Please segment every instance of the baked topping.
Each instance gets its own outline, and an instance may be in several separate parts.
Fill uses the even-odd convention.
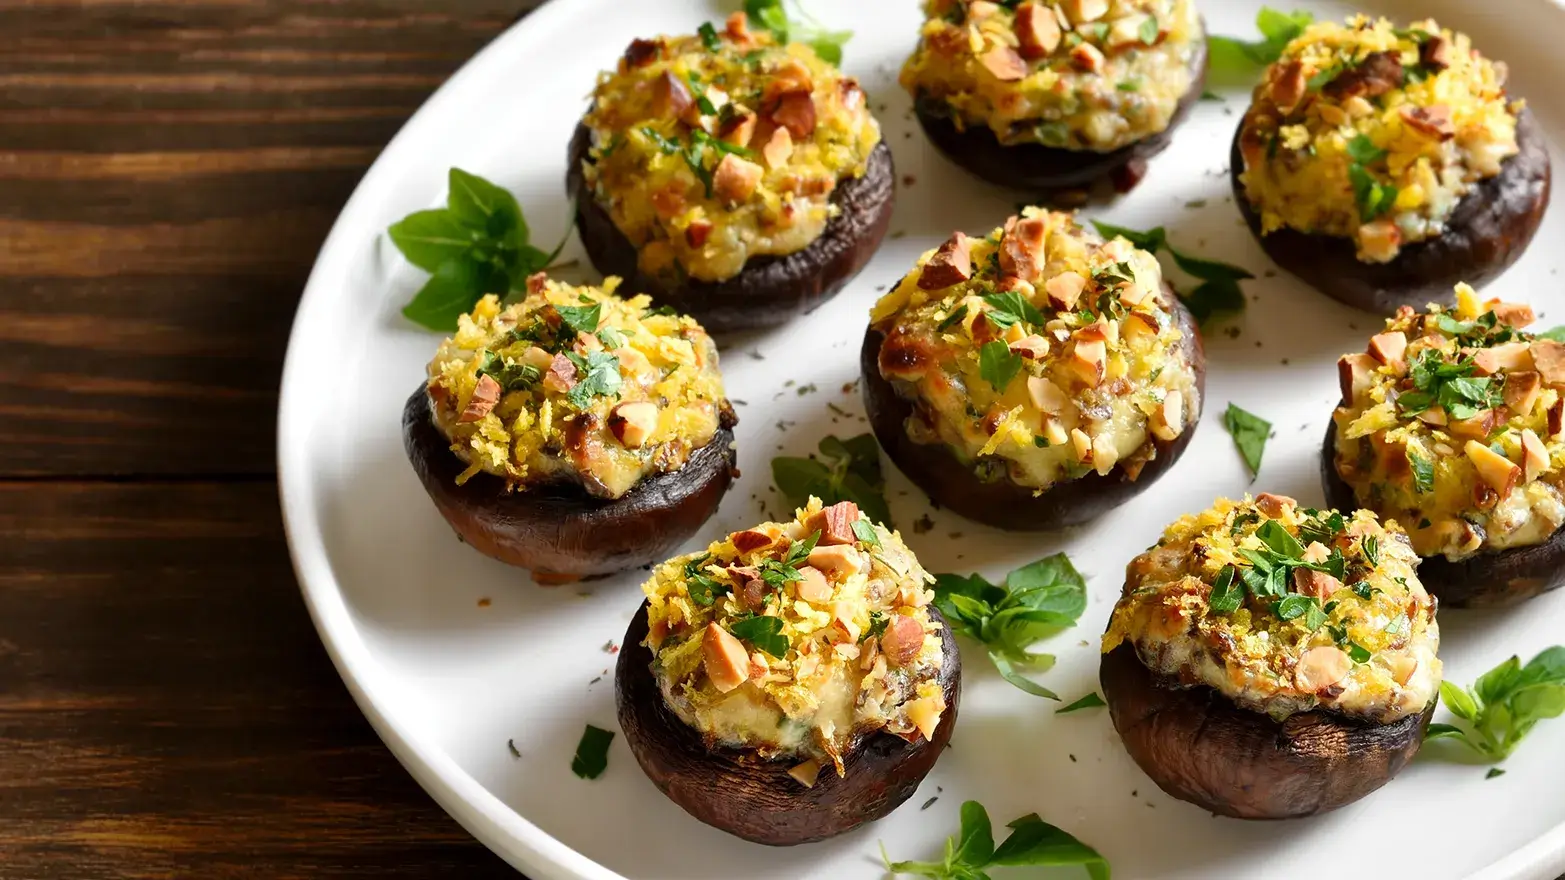
[[[601,288],[570,286],[538,275],[528,280],[526,298],[507,306],[490,294],[459,320],[456,335],[446,339],[428,366],[428,388],[436,427],[451,441],[453,453],[469,465],[458,479],[459,484],[481,472],[502,478],[512,490],[550,483],[575,483],[598,498],[620,498],[646,476],[680,470],[693,452],[711,442],[722,422],[732,418],[724,392],[714,343],[692,318],[650,311],[650,299],[642,294],[626,300],[614,295],[620,279],[609,277]]]
[[[1264,495],[1239,502],[1221,498],[1211,509],[1176,520],[1153,547],[1129,564],[1125,587],[1103,639],[1104,654],[1128,642],[1148,668],[1185,686],[1208,685],[1243,707],[1281,720],[1295,713],[1321,708],[1383,724],[1420,712],[1436,697],[1441,677],[1435,604],[1416,577],[1417,557],[1395,523],[1382,524],[1368,510],[1347,514],[1303,508],[1286,496]]]
[[[946,707],[940,677],[943,655],[939,624],[928,613],[931,580],[897,534],[867,519],[851,501],[825,507],[813,496],[790,523],[767,522],[712,543],[705,551],[676,558],[658,567],[643,588],[648,598],[649,634],[645,643],[654,653],[653,672],[670,709],[713,746],[752,749],[765,759],[789,758],[805,762],[811,782],[821,762],[830,762],[841,775],[844,756],[862,735],[884,730],[914,743],[931,738]]]
[[[886,335],[879,357],[880,372],[915,409],[906,427],[915,442],[944,443],[986,478],[1007,478],[1041,492],[1056,482],[1123,466],[1132,477],[1156,454],[1148,435],[1171,441],[1185,431],[1199,409],[1195,377],[1157,260],[1120,237],[1108,242],[1077,224],[1071,214],[1028,208],[981,240],[959,234],[921,259],[919,267],[879,300],[872,312],[872,324]]]
[[[927,0],[920,44],[901,72],[900,83],[933,113],[951,118],[958,127],[988,127],[1002,144],[1036,143],[1051,147],[1101,151],[1113,150],[1166,130],[1181,100],[1195,84],[1190,67],[1204,37],[1199,17],[1191,0],[1072,0],[1060,4],[1033,0],[1002,4],[981,0]]]
[[[615,72],[601,74],[585,123],[591,131],[592,145],[583,170],[594,197],[638,250],[639,268],[655,276],[720,281],[737,275],[751,256],[794,254],[815,240],[838,211],[829,199],[841,180],[862,176],[881,135],[860,86],[801,44],[777,45],[769,32],[750,30],[739,12],[721,32],[634,41]]]
[[[1516,117],[1521,103],[1506,100],[1504,65],[1482,57],[1464,36],[1428,20],[1400,29],[1387,20],[1358,15],[1341,24],[1318,21],[1291,42],[1254,91],[1253,103],[1240,124],[1240,146],[1244,167],[1240,177],[1247,198],[1260,214],[1263,234],[1283,228],[1354,239],[1360,261],[1388,262],[1407,244],[1439,236],[1459,201],[1482,179],[1499,174],[1503,160],[1517,152]]]
[[[1432,306],[1423,314],[1404,307],[1371,342],[1369,354],[1342,357],[1343,401],[1334,414],[1337,436],[1334,462],[1338,473],[1353,489],[1359,503],[1405,526],[1418,554],[1459,560],[1477,553],[1542,543],[1565,523],[1565,442],[1559,415],[1565,403],[1565,345],[1521,330],[1534,317],[1530,307],[1491,300],[1481,304],[1471,287],[1458,284],[1455,309]],[[1386,357],[1386,339],[1401,356]]]

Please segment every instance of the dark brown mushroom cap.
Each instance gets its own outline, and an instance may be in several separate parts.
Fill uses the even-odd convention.
[[[1045,531],[1083,523],[1118,507],[1159,479],[1180,458],[1199,424],[1200,409],[1186,414],[1186,429],[1171,442],[1148,436],[1156,454],[1133,479],[1121,463],[1104,476],[1093,472],[1073,480],[1059,482],[1040,495],[1005,478],[985,482],[944,443],[917,443],[909,437],[904,425],[914,409],[879,372],[879,353],[886,335],[872,326],[867,331],[860,355],[866,413],[876,437],[894,464],[936,503],[966,517],[998,528],[1021,531]],[[1165,284],[1164,296],[1184,333],[1181,350],[1195,373],[1199,404],[1204,407],[1205,356],[1203,343],[1193,316]]]
[[[1497,276],[1522,254],[1541,223],[1550,192],[1551,168],[1545,138],[1529,109],[1523,108],[1517,119],[1518,153],[1503,161],[1500,173],[1479,182],[1457,205],[1440,237],[1407,245],[1388,263],[1367,263],[1359,260],[1351,238],[1305,233],[1286,227],[1261,236],[1261,217],[1248,200],[1239,177],[1244,168],[1237,130],[1230,155],[1230,171],[1235,203],[1265,252],[1277,265],[1328,296],[1362,310],[1391,316],[1403,305],[1422,310],[1429,303],[1452,304],[1454,285],[1464,281],[1477,288]]]
[[[1102,657],[1099,680],[1114,724],[1133,760],[1168,794],[1218,814],[1243,819],[1280,819],[1316,815],[1358,800],[1384,785],[1416,755],[1438,700],[1432,700],[1423,712],[1386,724],[1374,724],[1319,710],[1296,714],[1279,723],[1264,714],[1243,709],[1209,686],[1181,687],[1174,680],[1152,674],[1127,642]]]
[[[725,405],[720,428],[711,441],[693,453],[681,470],[647,477],[618,500],[595,498],[577,485],[563,485],[508,492],[500,478],[482,472],[459,486],[455,479],[466,467],[450,449],[450,442],[435,426],[426,389],[421,384],[405,404],[403,419],[404,446],[416,473],[439,510],[466,544],[495,559],[531,570],[539,583],[557,583],[610,574],[663,559],[698,530],[715,511],[736,473],[732,429],[735,419]]]
[[[795,845],[829,838],[885,816],[912,796],[947,746],[956,721],[960,693],[961,661],[954,635],[938,610],[929,605],[930,617],[938,623],[944,657],[940,676],[946,707],[932,740],[910,743],[894,735],[878,731],[861,737],[844,755],[846,776],[839,777],[829,764],[823,767],[814,786],[807,788],[787,774],[797,760],[764,761],[736,748],[708,749],[701,735],[669,710],[651,670],[652,652],[642,644],[648,633],[647,605],[643,602],[624,637],[615,675],[617,716],[630,749],[652,782],[668,797],[700,821],[750,841],[775,846]]]
[[[649,294],[658,303],[696,317],[710,333],[723,333],[778,325],[832,297],[869,262],[889,228],[894,201],[895,175],[891,153],[884,141],[873,148],[864,175],[839,182],[830,199],[841,211],[805,249],[785,256],[763,256],[748,260],[738,276],[717,282],[688,279],[674,287],[639,270],[637,250],[594,197],[581,172],[591,144],[590,129],[579,124],[568,152],[567,190],[577,205],[577,227],[588,256],[600,273],[624,277],[627,291]]]
[[[1443,556],[1422,557],[1418,569],[1419,581],[1446,607],[1500,607],[1513,605],[1565,585],[1565,527],[1561,527],[1541,544],[1498,551],[1486,551],[1455,563]],[[1321,468],[1323,490],[1329,506],[1346,511],[1361,507],[1352,488],[1338,473],[1335,462],[1336,434],[1335,420],[1329,420],[1322,449]]]
[[[981,179],[1003,187],[1040,194],[1090,187],[1101,180],[1114,180],[1134,163],[1144,163],[1168,146],[1176,128],[1184,121],[1206,87],[1207,47],[1203,37],[1190,63],[1193,79],[1189,90],[1181,97],[1166,129],[1120,148],[1105,152],[1049,147],[1033,143],[1002,145],[989,127],[970,125],[959,129],[942,102],[919,95],[914,96],[915,114],[929,140],[952,162]],[[1126,192],[1142,174],[1133,172],[1134,180],[1116,181],[1116,187]]]

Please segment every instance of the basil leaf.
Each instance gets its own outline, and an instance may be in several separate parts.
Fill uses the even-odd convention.
[[[1020,321],[1035,325],[1041,325],[1046,320],[1035,306],[1017,291],[1007,291],[1001,293],[987,294],[982,297],[994,310],[985,314],[992,319],[998,316],[1000,320],[995,322],[1005,328]]]
[[[452,212],[446,209],[432,209],[413,213],[389,227],[388,234],[398,249],[409,262],[421,269],[434,274],[444,262],[464,256],[475,242],[476,234],[462,224]]]
[[[1407,455],[1411,468],[1416,492],[1426,494],[1433,490],[1434,474],[1434,465],[1432,461],[1408,450]]]
[[[601,319],[602,303],[598,302],[590,306],[555,306],[564,324],[572,330],[577,332],[591,334],[596,332]]]
[[[1442,681],[1440,688],[1440,694],[1448,709],[1459,718],[1471,721],[1476,719],[1480,712],[1479,707],[1471,695],[1450,681]]]
[[[1235,79],[1254,76],[1260,68],[1277,61],[1289,42],[1303,32],[1304,28],[1313,21],[1313,15],[1305,10],[1285,13],[1264,6],[1257,15],[1256,24],[1263,38],[1259,41],[1246,41],[1226,36],[1208,35],[1208,46],[1211,71],[1221,78]]]
[[[1016,687],[1032,695],[1059,701],[1059,697],[1055,692],[1023,676],[1015,671],[1010,661],[1004,656],[994,651],[990,651],[989,656],[1002,678]],[[1047,657],[1052,661],[1052,655],[1035,655],[1041,657]]]
[[[448,332],[455,330],[459,316],[469,311],[486,292],[504,292],[494,289],[499,283],[492,269],[465,257],[444,261],[402,310],[403,315],[413,322],[432,330]]]
[[[1467,735],[1462,729],[1450,724],[1440,723],[1430,723],[1427,728],[1424,738],[1426,742],[1442,738],[1448,738],[1452,737],[1465,739]]]
[[[1549,340],[1560,342],[1565,342],[1565,325],[1560,325],[1543,332],[1535,333],[1533,338]]]
[[[981,866],[989,863],[994,854],[994,844],[990,819],[982,805],[976,801],[967,801],[961,806],[960,813],[961,829],[954,855],[956,861],[975,866]]]
[[[819,442],[821,460],[795,457],[776,457],[772,463],[773,477],[778,489],[793,506],[802,508],[812,494],[828,505],[844,501],[852,501],[872,520],[890,527],[891,523],[890,511],[884,496],[885,484],[880,465],[878,445],[872,434],[866,433],[845,440],[829,435]]]
[[[1166,232],[1161,226],[1142,232],[1096,220],[1092,220],[1093,225],[1100,235],[1108,240],[1118,237],[1123,237],[1137,248],[1154,253],[1166,244]]]
[[[1318,609],[1318,604],[1314,598],[1295,594],[1284,597],[1276,606],[1276,613],[1279,618],[1286,621],[1293,620],[1306,614],[1310,606],[1315,605]]]
[[[1205,281],[1233,281],[1253,279],[1254,275],[1244,268],[1223,262],[1188,255],[1169,247],[1168,250],[1177,266],[1187,274]]]
[[[730,631],[736,638],[750,643],[755,647],[773,657],[781,659],[787,654],[789,643],[787,637],[782,635],[783,622],[779,617],[765,616],[757,616],[737,620],[730,625]]]
[[[596,779],[606,770],[608,750],[615,734],[611,731],[587,724],[577,747],[571,766],[572,771],[579,777],[585,779]]]
[[[1007,344],[1000,340],[992,340],[983,345],[980,351],[980,376],[991,385],[997,393],[1003,393],[1022,367],[1022,357],[1011,352]]]
[[[1061,708],[1055,710],[1055,714],[1065,714],[1086,709],[1106,706],[1105,701],[1095,692],[1090,692],[1077,700]]]
[[[1224,417],[1224,424],[1234,441],[1253,478],[1257,476],[1271,429],[1271,423],[1230,403]]]
[[[529,231],[517,199],[506,189],[456,167],[451,167],[448,177],[448,207],[458,220],[471,228],[483,231],[493,240],[521,244],[529,241]]]
[[[789,22],[780,0],[745,0],[744,7],[748,17],[772,33],[778,43],[787,43],[789,39]]]
[[[850,525],[858,541],[866,546],[878,549],[881,547],[881,541],[873,525],[865,520],[856,520]]]
[[[1375,145],[1367,135],[1360,133],[1348,141],[1346,148],[1347,154],[1354,162],[1367,165],[1383,160],[1388,155],[1388,151]]]
[[[1224,566],[1219,572],[1208,598],[1209,609],[1215,614],[1231,614],[1239,608],[1243,598],[1243,587],[1236,577],[1236,569],[1232,564]]]
[[[1055,866],[1082,865],[1092,880],[1109,880],[1110,874],[1108,863],[1098,852],[1064,831],[1043,821],[1037,814],[1030,814],[1009,823],[1012,833],[994,852],[987,864],[1001,866]]]

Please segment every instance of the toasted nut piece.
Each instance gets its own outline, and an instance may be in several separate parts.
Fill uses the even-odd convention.
[[[1090,341],[1077,341],[1073,347],[1070,365],[1088,385],[1095,387],[1103,381],[1106,368],[1106,351],[1105,342],[1100,339]]]
[[[996,45],[981,56],[979,60],[983,67],[998,80],[1005,82],[1019,81],[1026,76],[1028,68],[1026,62],[1016,50],[1004,45]]]
[[[1291,60],[1279,68],[1270,83],[1269,92],[1273,101],[1284,115],[1290,113],[1305,95],[1307,82],[1302,63],[1297,60]]]
[[[1445,69],[1450,65],[1450,48],[1448,42],[1441,36],[1431,36],[1422,43],[1419,50],[1420,64],[1436,73]]]
[[[1327,96],[1340,101],[1354,95],[1373,97],[1387,93],[1403,84],[1405,72],[1401,65],[1399,54],[1395,51],[1378,51],[1367,54],[1356,66],[1346,68],[1323,86],[1322,90]]]
[[[1084,463],[1092,462],[1093,447],[1092,438],[1079,428],[1073,428],[1070,432],[1070,438],[1077,459]]]
[[[1369,258],[1386,262],[1392,258],[1403,239],[1401,231],[1394,223],[1387,220],[1377,220],[1359,227],[1358,234],[1360,247]]]
[[[1524,479],[1528,482],[1534,481],[1540,475],[1549,468],[1550,457],[1545,445],[1535,432],[1530,429],[1524,429],[1521,434],[1521,443],[1524,455]]]
[[[700,249],[704,245],[713,229],[713,224],[706,220],[698,218],[690,222],[686,227],[684,236],[688,247]]]
[[[1369,354],[1381,363],[1393,367],[1398,373],[1405,372],[1407,367],[1405,356],[1408,341],[1406,335],[1401,330],[1376,335],[1371,338],[1368,349]]]
[[[1547,385],[1565,385],[1565,343],[1544,339],[1534,339],[1531,344],[1531,354],[1537,370]]]
[[[767,86],[766,99],[773,99],[792,93],[809,93],[813,91],[814,85],[809,68],[796,59],[789,59],[773,73],[770,81]]]
[[[1059,24],[1052,10],[1036,2],[1025,2],[1017,8],[1014,21],[1014,26],[1020,45],[1020,53],[1024,59],[1035,59],[1047,56],[1057,48],[1062,36]]]
[[[1185,403],[1184,394],[1174,392],[1168,394],[1153,415],[1151,421],[1151,431],[1154,437],[1166,441],[1173,441],[1182,433]]]
[[[1481,440],[1487,439],[1493,431],[1500,420],[1499,415],[1494,409],[1484,409],[1465,419],[1449,421],[1446,427],[1447,432],[1458,439]]]
[[[1507,496],[1521,476],[1522,470],[1517,465],[1478,441],[1468,440],[1464,448],[1464,452],[1474,465],[1481,480],[1502,499]]]
[[[926,740],[932,740],[941,718],[944,707],[944,699],[938,695],[918,698],[908,702],[905,707],[906,715]]]
[[[1444,105],[1437,104],[1426,107],[1405,104],[1400,111],[1400,116],[1408,127],[1423,134],[1443,140],[1453,137],[1456,131],[1451,119],[1450,108]]]
[[[972,271],[970,255],[972,239],[958,230],[953,236],[940,246],[922,268],[917,284],[923,290],[940,290],[964,282],[972,277]]]
[[[794,146],[792,137],[788,129],[784,127],[777,127],[772,133],[762,150],[762,154],[769,168],[776,169],[782,167],[792,155]]]
[[[1118,461],[1120,455],[1111,435],[1106,432],[1096,435],[1093,440],[1091,460],[1095,470],[1099,475],[1106,475]]]
[[[1052,307],[1060,311],[1070,311],[1074,309],[1086,284],[1085,276],[1073,271],[1066,271],[1049,278],[1044,285],[1045,292]]]
[[[1042,218],[1024,218],[1012,217],[1007,221],[999,248],[999,264],[1002,271],[1010,276],[1014,276],[1029,283],[1036,283],[1040,276],[1045,262],[1044,242],[1047,225]]]
[[[1506,374],[1503,394],[1506,407],[1514,415],[1525,416],[1530,414],[1542,391],[1542,377],[1535,371],[1519,371]]]
[[[1102,52],[1096,46],[1085,42],[1077,45],[1071,49],[1070,54],[1071,59],[1078,68],[1088,72],[1100,72],[1105,64],[1105,58]]]
[[[549,368],[555,356],[537,345],[529,347],[523,354],[521,360],[526,364],[536,367],[541,371]]]
[[[918,621],[909,616],[894,614],[880,639],[880,648],[891,665],[899,667],[907,666],[918,656],[925,639],[925,633]]]
[[[1042,434],[1049,446],[1059,446],[1064,444],[1070,439],[1061,421],[1057,418],[1050,416],[1042,419]]]
[[[739,202],[749,197],[756,189],[764,172],[761,166],[731,153],[726,153],[713,171],[713,192],[727,202]]]
[[[542,380],[542,384],[548,389],[560,393],[568,392],[576,384],[576,368],[574,363],[561,352],[553,356],[549,367]]]
[[[1109,0],[1062,0],[1060,5],[1072,24],[1094,21],[1104,16],[1109,10]]]
[[[1046,338],[1038,335],[1032,334],[1010,344],[1011,351],[1025,358],[1036,360],[1044,358],[1050,350],[1050,344]],[[1013,325],[1014,328],[1021,325]]]
[[[815,130],[817,122],[816,108],[810,91],[794,91],[779,97],[768,116],[774,123],[787,129],[794,140],[798,141],[810,137]]]
[[[490,413],[499,400],[501,388],[498,382],[492,377],[486,374],[479,377],[474,390],[466,407],[458,419],[459,423],[468,423],[481,420]]]
[[[1332,646],[1320,646],[1306,651],[1300,659],[1295,671],[1295,683],[1301,692],[1318,694],[1331,688],[1348,675],[1352,668],[1352,662],[1346,653]]]
[[[1550,439],[1565,439],[1565,397],[1561,397],[1547,410],[1547,422]]]
[[[685,81],[670,71],[666,71],[653,82],[653,109],[659,117],[682,118],[694,105],[694,99]]]
[[[1327,600],[1334,592],[1343,586],[1340,580],[1329,574],[1311,569],[1299,568],[1293,570],[1294,587],[1296,592],[1302,595],[1313,597],[1323,602]]]
[[[728,693],[746,682],[750,673],[750,662],[742,643],[713,621],[708,624],[703,636],[703,656],[706,673],[719,693]]]
[[[1510,342],[1475,351],[1473,361],[1479,375],[1491,375],[1503,371],[1530,371],[1533,366],[1533,355],[1526,342]]]
[[[1054,415],[1062,414],[1069,405],[1069,398],[1056,384],[1046,377],[1029,376],[1026,383],[1029,396],[1035,407],[1042,412]]]
[[[632,449],[641,447],[657,429],[659,418],[659,407],[650,401],[639,401],[619,404],[611,410],[607,423],[611,432],[624,447]]]
[[[1330,551],[1324,544],[1318,541],[1312,541],[1306,548],[1301,557],[1305,562],[1317,564],[1324,563],[1329,557]]]
[[[807,788],[813,787],[821,770],[820,762],[814,758],[794,766],[787,771],[790,776]]]
[[[1496,302],[1491,303],[1489,308],[1500,322],[1516,328],[1523,328],[1533,323],[1536,319],[1535,313],[1530,305],[1522,303]]]
[[[720,120],[718,127],[718,134],[720,139],[727,143],[742,147],[747,147],[756,131],[758,117],[754,113],[742,112]]]
[[[725,21],[725,32],[734,42],[745,43],[750,39],[750,33],[748,29],[748,15],[742,10],[731,13]]]
[[[1297,506],[1297,501],[1289,496],[1276,495],[1271,493],[1262,493],[1254,499],[1257,508],[1268,517],[1275,518],[1280,516],[1286,506]]]
[[[808,556],[808,563],[834,579],[840,581],[848,579],[862,569],[862,563],[859,552],[850,545],[816,546]]]
[[[1373,374],[1378,365],[1368,354],[1350,354],[1339,358],[1339,381],[1344,405],[1350,404],[1362,397],[1372,385]]]
[[[771,546],[776,541],[773,536],[765,532],[747,529],[730,535],[730,540],[741,554],[745,554]]]
[[[1437,408],[1430,408],[1418,413],[1417,418],[1424,423],[1440,427],[1445,427],[1448,423],[1448,418],[1446,413],[1443,409]]]
[[[853,502],[843,501],[823,508],[809,517],[804,524],[807,530],[820,533],[817,545],[824,546],[843,544],[853,544],[857,539],[852,527],[860,517],[859,507]]]
[[[1394,681],[1400,686],[1406,686],[1418,669],[1418,661],[1416,657],[1408,654],[1393,654],[1386,657],[1388,668]]]
[[[818,569],[811,566],[805,566],[797,569],[803,580],[796,583],[796,592],[799,598],[811,603],[819,604],[829,601],[832,597],[834,591],[823,573]]]
[[[622,55],[626,68],[637,68],[645,66],[653,61],[662,53],[662,42],[637,38],[632,41]]]
[[[967,11],[967,21],[977,21],[991,17],[999,11],[1000,5],[990,0],[969,0]]]

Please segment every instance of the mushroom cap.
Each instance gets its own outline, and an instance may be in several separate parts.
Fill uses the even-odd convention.
[[[539,583],[557,583],[602,576],[663,559],[698,530],[715,511],[736,474],[732,426],[736,420],[726,406],[718,433],[704,446],[694,452],[681,470],[647,477],[619,499],[594,498],[579,486],[564,484],[508,491],[500,478],[482,472],[459,486],[455,479],[466,468],[434,423],[428,395],[421,384],[406,402],[403,417],[404,446],[411,463],[434,503],[463,541],[491,558],[529,569]]]
[[[892,461],[936,503],[970,519],[1004,529],[1022,531],[1047,531],[1085,522],[1118,507],[1159,479],[1182,455],[1199,424],[1200,410],[1186,414],[1186,427],[1172,442],[1148,436],[1147,440],[1157,452],[1132,480],[1121,463],[1104,476],[1093,471],[1079,478],[1056,483],[1040,495],[1005,478],[985,483],[945,445],[913,442],[903,426],[914,409],[879,372],[879,353],[886,335],[872,327],[867,330],[860,356],[866,412],[876,437]],[[1199,404],[1205,404],[1205,348],[1193,316],[1165,283],[1164,294],[1183,332],[1183,354],[1195,373]]]
[[[590,129],[579,124],[569,148],[567,188],[577,207],[576,226],[590,260],[602,274],[624,277],[628,289],[649,294],[655,301],[696,317],[710,333],[723,333],[778,325],[832,297],[869,262],[889,228],[895,196],[895,175],[891,153],[884,140],[871,151],[864,175],[840,181],[830,199],[841,211],[807,248],[785,256],[765,256],[749,259],[738,276],[719,282],[686,279],[675,286],[640,272],[637,249],[593,196],[581,170],[591,144]]]
[[[1517,117],[1516,135],[1519,152],[1503,161],[1500,174],[1481,180],[1457,205],[1439,237],[1406,245],[1389,263],[1367,263],[1359,260],[1351,239],[1282,228],[1262,236],[1260,215],[1250,204],[1240,179],[1243,167],[1237,130],[1230,154],[1230,171],[1235,203],[1265,252],[1282,268],[1323,293],[1343,303],[1369,312],[1392,315],[1403,305],[1422,310],[1430,302],[1451,304],[1455,284],[1464,281],[1477,288],[1501,273],[1523,253],[1541,223],[1550,192],[1551,169],[1546,140],[1531,111],[1524,107]]]
[[[1429,593],[1437,597],[1444,607],[1501,607],[1513,605],[1565,585],[1565,527],[1560,527],[1543,543],[1497,551],[1485,551],[1455,562],[1443,556],[1422,557],[1418,570],[1418,577]],[[1336,430],[1335,420],[1329,420],[1322,449],[1321,470],[1323,491],[1329,506],[1346,510],[1360,507],[1353,489],[1337,472],[1335,464]]]
[[[1114,725],[1134,761],[1168,794],[1220,815],[1248,819],[1280,819],[1316,815],[1358,800],[1384,785],[1416,755],[1438,700],[1432,700],[1423,711],[1388,724],[1374,724],[1319,710],[1296,714],[1278,723],[1265,714],[1243,709],[1209,686],[1183,687],[1173,680],[1152,674],[1128,642],[1101,657],[1100,682]]]
[[[708,747],[700,734],[669,709],[651,670],[652,652],[642,643],[648,634],[647,604],[642,604],[624,637],[615,672],[617,712],[626,741],[647,776],[668,797],[698,820],[749,841],[776,846],[789,846],[829,838],[885,816],[912,796],[947,746],[956,721],[960,695],[961,661],[953,632],[938,610],[929,605],[929,616],[939,623],[943,657],[940,676],[946,707],[932,740],[910,743],[897,736],[879,731],[860,736],[844,753],[845,777],[824,766],[813,787],[805,787],[787,773],[799,760],[764,761],[744,750]]]
[[[940,103],[915,95],[914,112],[927,137],[950,161],[979,178],[1002,187],[1036,193],[1085,188],[1128,171],[1132,163],[1142,163],[1164,150],[1170,143],[1174,130],[1184,121],[1204,90],[1207,70],[1207,46],[1203,36],[1189,66],[1193,74],[1190,89],[1180,99],[1166,129],[1108,153],[1052,147],[1029,143],[1004,146],[987,126],[957,127]],[[1127,185],[1118,188],[1126,192],[1141,176],[1137,171]]]

